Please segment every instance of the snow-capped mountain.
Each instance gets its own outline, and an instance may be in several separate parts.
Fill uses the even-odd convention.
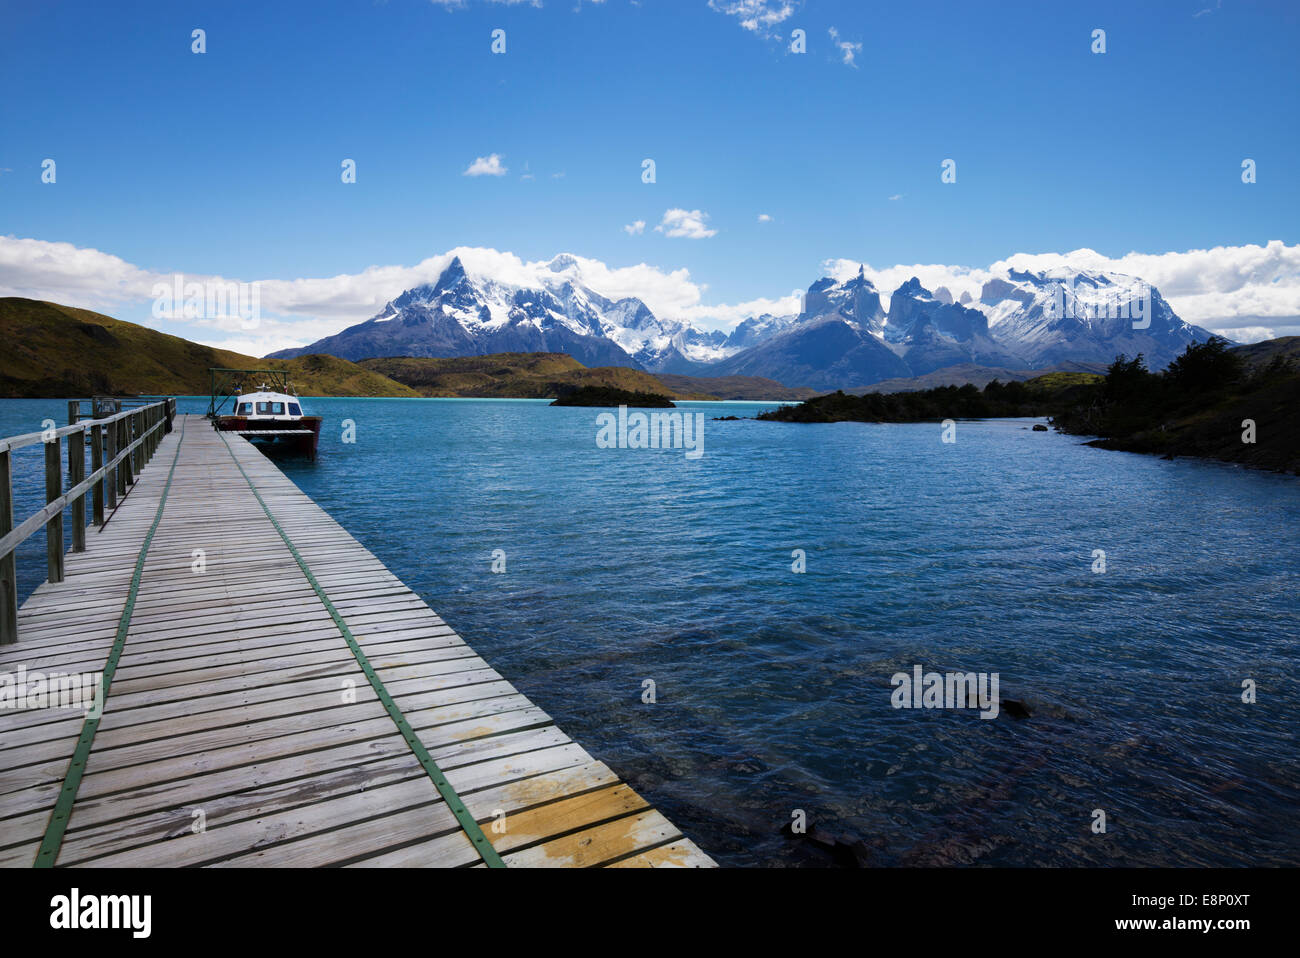
[[[920,375],[949,366],[965,363],[1012,368],[1022,365],[1022,360],[1014,351],[1006,348],[990,335],[987,316],[978,310],[954,303],[950,293],[941,287],[942,295],[926,290],[914,276],[893,292],[883,332],[885,339],[899,356],[905,360],[913,375]]]
[[[381,356],[444,357],[509,352],[565,352],[589,366],[638,366],[637,360],[603,332],[603,311],[612,305],[601,296],[576,284],[557,269],[553,288],[525,288],[482,275],[470,275],[458,256],[447,265],[436,282],[409,289],[387,304],[374,318],[300,349],[280,351],[276,357],[322,352],[352,360]]]
[[[761,330],[766,333],[744,349],[718,363],[715,375],[759,376],[820,388],[834,389],[852,382],[871,383],[885,378],[910,376],[909,366],[886,344],[883,332],[884,314],[877,290],[861,269],[857,277],[843,284],[825,277],[812,284],[805,294],[803,312],[786,322],[771,321]]]
[[[353,360],[379,356],[458,356],[535,351],[566,352],[587,366],[630,366],[651,372],[764,376],[792,386],[834,389],[868,385],[889,378],[916,376],[959,363],[1022,369],[1047,368],[1063,362],[1109,362],[1119,353],[1143,353],[1151,368],[1163,367],[1192,342],[1204,341],[1211,334],[1180,320],[1155,289],[1132,276],[1065,269],[1036,273],[1014,271],[985,284],[977,301],[965,291],[956,302],[948,289],[926,290],[915,276],[894,290],[885,311],[880,294],[863,269],[845,281],[824,277],[809,286],[799,315],[747,317],[729,333],[704,330],[688,322],[658,316],[638,297],[608,297],[589,286],[577,258],[563,253],[521,283],[467,267],[455,256],[435,282],[403,291],[371,319],[308,346],[272,354],[281,357],[323,352]]]
[[[988,317],[992,337],[1026,362],[1026,368],[1038,368],[1067,361],[1108,362],[1121,352],[1131,357],[1142,352],[1150,368],[1164,367],[1193,342],[1204,342],[1211,334],[1180,319],[1156,289],[1135,276],[1060,268],[1038,273],[1010,270],[1008,279],[986,282],[979,301]]]
[[[798,318],[794,315],[776,317],[769,313],[764,313],[757,317],[750,317],[740,322],[732,331],[723,344],[726,348],[737,350],[754,345],[785,329]]]
[[[404,291],[369,320],[303,348],[284,350],[271,355],[278,358],[321,352],[352,360],[381,356],[445,357],[510,352],[564,352],[588,366],[628,366],[656,371],[692,373],[725,356],[726,332],[702,330],[686,322],[660,320],[636,297],[610,299],[584,284],[576,258],[565,254],[553,259],[536,286],[519,286],[480,272],[469,271],[459,256],[453,258],[436,281]]]

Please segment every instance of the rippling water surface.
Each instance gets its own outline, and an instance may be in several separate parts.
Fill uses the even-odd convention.
[[[473,400],[311,400],[311,410],[326,416],[319,462],[281,464],[289,476],[419,593],[487,660],[723,864],[826,864],[822,851],[780,834],[794,811],[868,846],[876,864],[1099,865],[1300,865],[1300,760],[1297,756],[1300,480],[1213,464],[1151,458],[1087,448],[1068,436],[1030,432],[1024,420],[959,423],[956,444],[941,444],[938,425],[811,425],[707,421],[704,456],[691,461],[679,450],[601,450],[594,445],[596,409],[549,408],[544,402]],[[999,672],[1002,696],[1025,701],[1033,716],[982,721],[973,711],[893,709],[889,676],[917,664],[934,671]],[[66,403],[10,400],[0,405],[4,435],[37,429],[43,415],[65,421]],[[25,590],[43,577],[39,536],[20,555]],[[762,405],[698,404],[684,410],[750,416]],[[341,444],[342,419],[356,420],[356,444]],[[1240,701],[1245,678],[1258,683],[1258,703]],[[19,476],[35,478],[37,459],[20,455]],[[1107,833],[1092,834],[1093,809],[1106,811]],[[658,703],[642,704],[643,680],[656,682]],[[494,549],[506,551],[507,573],[491,573]],[[794,549],[806,550],[807,573],[791,572]],[[1106,573],[1092,573],[1094,549],[1106,551]],[[36,502],[20,489],[18,511]]]

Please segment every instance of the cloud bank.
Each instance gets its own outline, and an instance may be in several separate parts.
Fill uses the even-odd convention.
[[[508,282],[532,285],[555,261],[526,262],[512,253],[482,248],[457,248],[409,266],[385,265],[330,277],[284,279],[185,274],[186,283],[258,282],[263,317],[255,328],[220,319],[155,318],[150,311],[155,283],[172,283],[175,274],[147,271],[111,254],[66,243],[0,236],[0,296],[21,296],[96,310],[209,344],[253,355],[308,343],[374,316],[385,303],[410,287],[434,281],[454,256],[460,256],[471,271],[491,274]],[[1133,252],[1114,259],[1085,248],[1068,253],[1018,253],[983,268],[922,263],[878,268],[851,258],[825,260],[822,272],[842,280],[856,274],[860,265],[881,291],[884,302],[895,288],[915,274],[927,288],[945,287],[958,299],[964,291],[977,298],[984,282],[1014,269],[1041,270],[1063,265],[1139,276],[1156,286],[1183,319],[1242,342],[1300,334],[1300,246],[1273,241],[1266,244],[1149,254]],[[687,269],[666,270],[644,263],[621,267],[579,256],[566,256],[588,285],[609,297],[637,296],[662,317],[689,320],[707,328],[728,329],[746,317],[767,312],[782,316],[799,311],[800,291],[769,295],[731,304],[706,304],[707,284],[694,280]],[[664,221],[686,230],[707,228],[698,210]]]

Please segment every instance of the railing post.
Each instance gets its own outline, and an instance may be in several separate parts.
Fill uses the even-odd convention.
[[[68,480],[69,488],[73,488],[82,482],[86,477],[85,462],[85,445],[86,429],[68,434],[68,463],[69,467]],[[75,497],[71,502],[72,540],[71,551],[75,553],[84,552],[86,547],[85,537],[86,523],[86,499],[84,493]]]
[[[136,462],[135,475],[138,476],[143,470],[145,464],[147,440],[141,442],[136,451]],[[135,429],[135,438],[143,438],[145,433],[144,424],[145,411],[141,410],[135,413],[132,417]]]
[[[128,431],[127,440],[128,446],[133,446],[135,440],[138,436],[138,412],[133,411],[126,418]],[[129,457],[131,464],[131,481],[134,485],[140,471],[140,446],[134,446]]]
[[[0,645],[11,644],[17,641],[17,589],[15,552],[11,551],[0,558]],[[13,519],[10,450],[0,451],[0,538],[12,531]]]
[[[99,471],[104,465],[104,432],[102,424],[97,424],[91,427],[91,474]],[[92,491],[92,520],[95,526],[103,526],[105,519],[105,492],[107,485],[107,481],[102,479],[94,484]]]
[[[132,455],[128,454],[123,458],[118,474],[119,495],[125,497],[128,485],[134,482],[132,470]],[[119,431],[119,452],[126,450],[130,443],[129,415],[124,415],[116,424]]]
[[[106,506],[109,511],[115,510],[117,505],[119,467],[114,466],[108,470],[104,482],[104,490],[106,501]],[[104,427],[105,443],[105,462],[110,463],[116,456],[118,447],[117,440],[117,422],[110,422]]]
[[[61,509],[58,514],[50,519],[46,525],[48,580],[52,583],[63,582],[63,515]],[[56,436],[53,441],[45,443],[45,479],[47,504],[59,498],[62,493],[62,481],[61,440]]]

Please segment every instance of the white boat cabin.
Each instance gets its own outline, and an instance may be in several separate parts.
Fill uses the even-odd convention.
[[[246,417],[251,420],[275,420],[292,421],[301,419],[303,415],[298,397],[282,393],[267,391],[258,391],[237,396],[235,406],[235,415]]]

